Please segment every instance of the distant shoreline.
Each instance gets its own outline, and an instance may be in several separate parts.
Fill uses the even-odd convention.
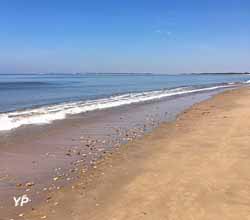
[[[250,72],[220,72],[216,73],[216,72],[211,73],[207,72],[195,73],[150,73],[144,72],[146,73],[134,72],[129,73],[123,72],[125,73],[107,72],[85,72],[67,73],[56,73],[50,72],[52,73],[0,73],[0,75],[131,75],[145,75],[169,75],[167,76],[176,75],[249,75],[250,73]]]

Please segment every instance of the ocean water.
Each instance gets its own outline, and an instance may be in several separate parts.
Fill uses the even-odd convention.
[[[125,105],[153,100],[171,96],[226,88],[249,82],[250,75],[242,74],[206,74],[174,75],[140,74],[18,74],[14,75],[0,74],[0,131],[9,130],[25,125],[32,124],[43,124],[52,122],[54,120],[63,119],[69,115],[100,109],[109,108]]]

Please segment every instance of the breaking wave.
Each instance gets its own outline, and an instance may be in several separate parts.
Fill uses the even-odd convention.
[[[39,124],[46,124],[50,123],[55,120],[60,120],[65,118],[70,115],[82,113],[91,111],[104,109],[116,107],[124,105],[149,101],[173,96],[193,93],[214,90],[222,88],[232,87],[232,85],[226,84],[216,86],[199,88],[191,87],[183,87],[172,89],[153,91],[137,93],[131,93],[108,97],[110,98],[105,98],[93,100],[82,101],[67,103],[58,104],[49,106],[45,106],[31,109],[17,111],[13,112],[1,113],[0,116],[0,131],[6,131],[20,127],[24,125]]]

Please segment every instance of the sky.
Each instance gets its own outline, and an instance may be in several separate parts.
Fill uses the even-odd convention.
[[[208,72],[250,72],[250,0],[244,0],[122,0],[36,0],[0,0],[0,73],[48,73],[52,72],[63,73],[88,72],[134,72],[175,73]]]

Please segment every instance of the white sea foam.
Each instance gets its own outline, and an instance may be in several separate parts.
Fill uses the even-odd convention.
[[[46,124],[50,123],[55,120],[60,120],[65,118],[69,115],[77,114],[86,112],[91,111],[105,109],[125,105],[142,102],[159,99],[176,95],[186,94],[205,91],[215,90],[219,88],[223,88],[230,87],[230,85],[220,85],[222,86],[217,86],[197,89],[185,87],[174,89],[154,91],[138,93],[133,93],[115,96],[112,97],[94,100],[66,103],[49,106],[41,107],[33,109],[19,111],[0,114],[0,131],[5,131],[17,128],[24,125],[39,124]]]

